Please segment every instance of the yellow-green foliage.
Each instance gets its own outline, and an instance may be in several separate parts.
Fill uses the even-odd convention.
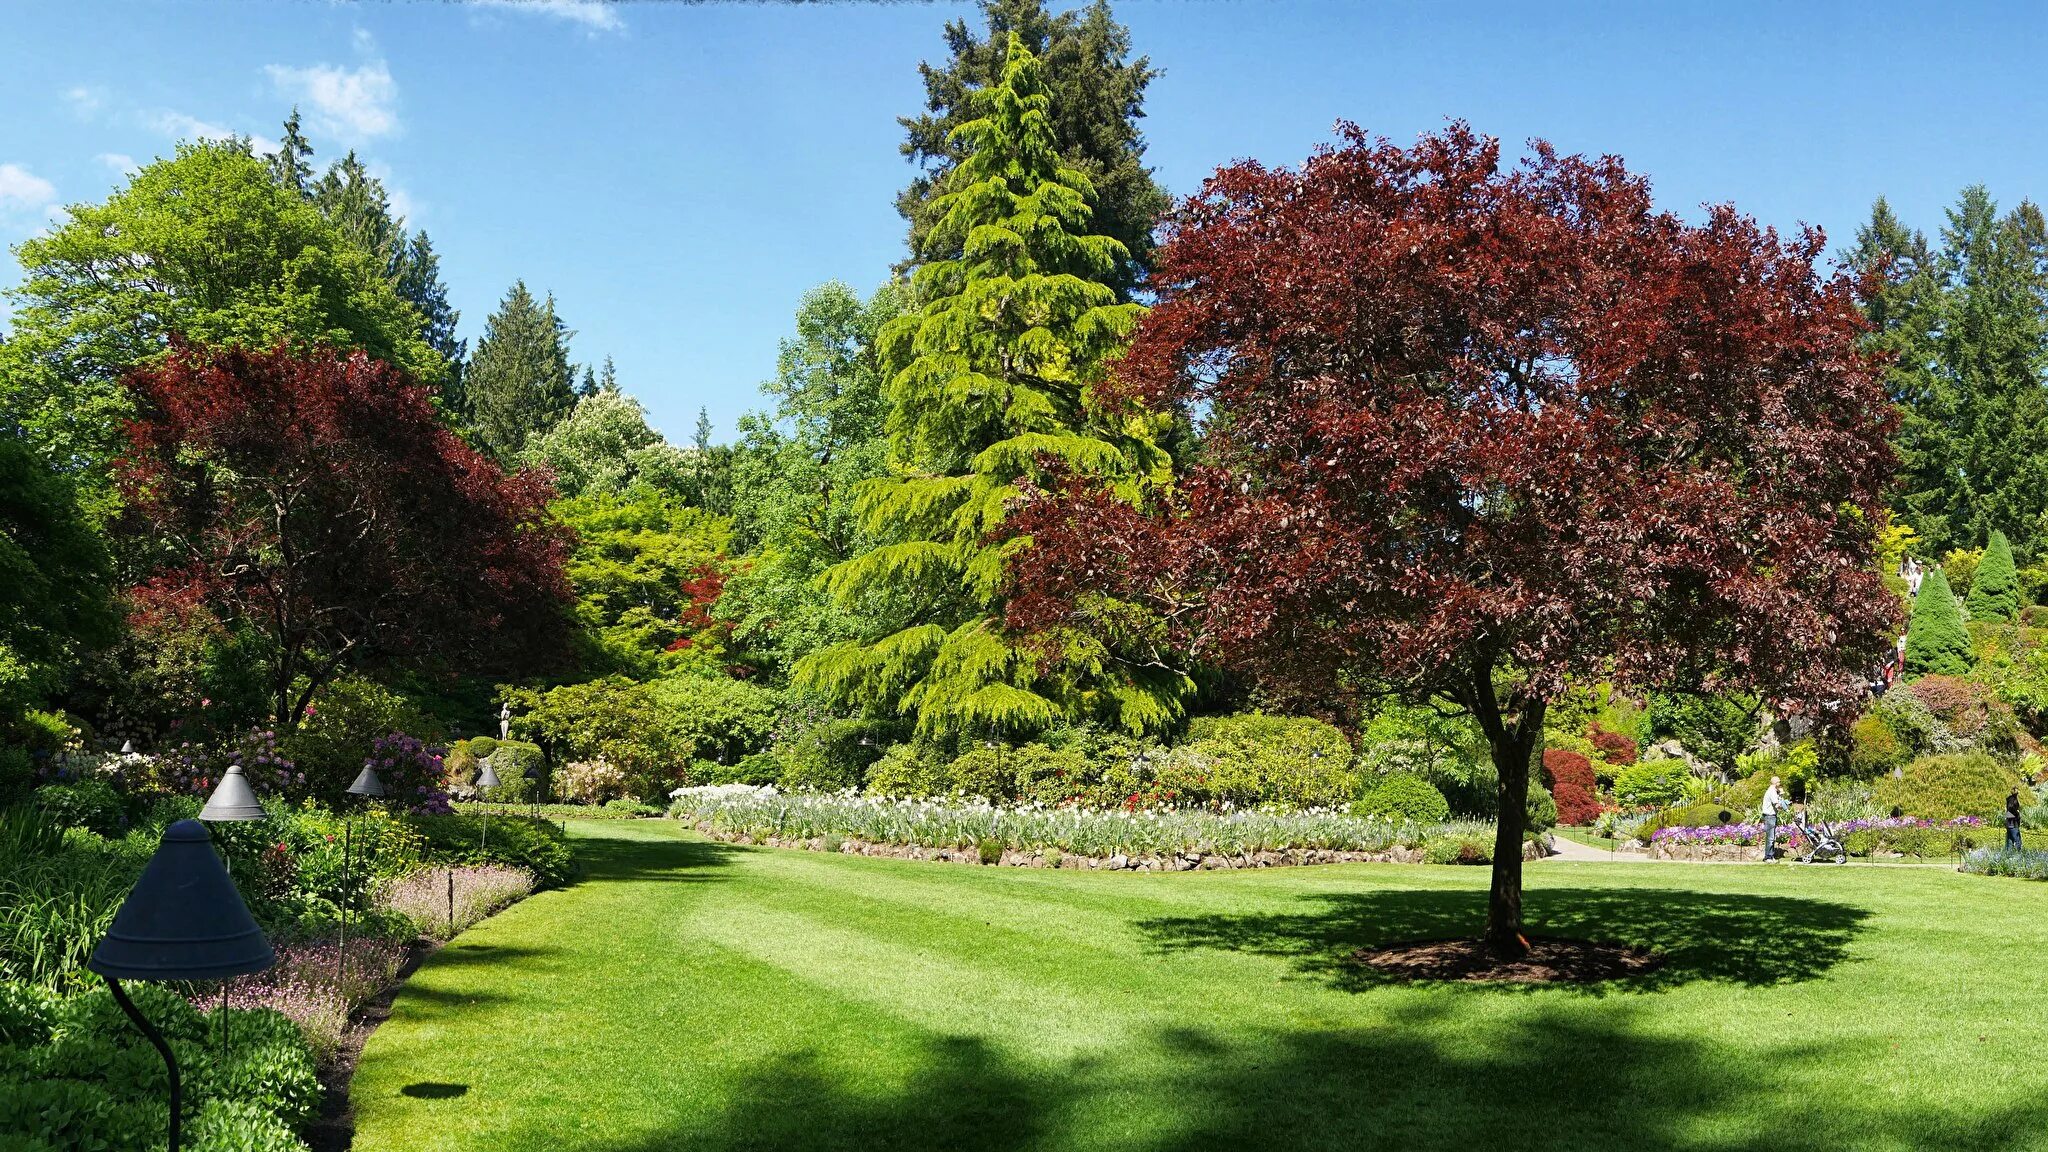
[[[1874,795],[1878,805],[1899,808],[1905,815],[1938,820],[1963,816],[1994,817],[2002,812],[2008,793],[2024,784],[2018,772],[1979,752],[1922,757],[1905,766],[1900,777],[1880,779]]]
[[[793,681],[844,706],[913,717],[922,736],[1037,732],[1064,717],[1098,716],[1136,732],[1172,724],[1191,685],[1178,674],[1139,676],[1112,658],[1101,636],[1071,636],[1056,660],[1019,650],[1000,630],[1007,562],[1028,542],[996,536],[1024,483],[1043,480],[1047,459],[1073,475],[1095,478],[1132,498],[1168,478],[1169,461],[1153,441],[1156,420],[1106,411],[1089,389],[1141,313],[1107,286],[1126,253],[1113,238],[1088,234],[1093,190],[1085,174],[1064,164],[1054,142],[1039,63],[1013,36],[1002,81],[972,95],[977,117],[953,133],[967,152],[931,204],[937,221],[926,238],[927,259],[913,273],[916,308],[883,327],[878,346],[888,376],[890,475],[865,482],[857,503],[864,530],[881,544],[826,571],[823,582],[842,604],[892,605],[894,623],[873,635],[811,653],[793,667]]]
[[[1200,718],[1190,725],[1187,742],[1171,752],[1158,772],[1158,784],[1186,802],[1252,804],[1268,801],[1301,805],[1337,805],[1351,800],[1359,791],[1360,777],[1351,764],[1351,749],[1343,733],[1330,725],[1313,719],[1252,714]]]

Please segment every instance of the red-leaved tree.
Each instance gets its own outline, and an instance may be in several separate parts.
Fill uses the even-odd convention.
[[[319,688],[343,670],[479,667],[496,672],[558,651],[570,591],[563,574],[568,535],[544,513],[553,490],[543,473],[506,474],[449,430],[437,414],[430,390],[359,352],[179,348],[127,378],[140,412],[128,427],[130,450],[116,463],[135,529],[162,560],[151,586],[189,590],[213,612],[265,638],[266,679],[279,723],[296,725]]]
[[[1530,762],[1547,706],[1572,678],[1609,680],[1626,691],[1746,689],[1827,722],[1846,718],[1839,704],[1883,651],[1897,612],[1870,560],[1893,456],[1886,442],[1893,418],[1847,280],[1815,272],[1824,239],[1811,229],[1788,241],[1723,205],[1694,225],[1653,207],[1648,187],[1617,160],[1562,157],[1540,142],[1525,163],[1503,170],[1497,143],[1458,125],[1403,149],[1344,126],[1343,143],[1290,172],[1244,162],[1221,170],[1177,212],[1156,262],[1160,302],[1147,316],[1108,391],[1199,417],[1205,442],[1175,491],[1144,509],[1075,484],[1034,501],[1011,523],[1035,542],[1015,566],[1011,626],[1029,631],[1091,626],[1120,634],[1134,659],[1196,659],[1251,673],[1269,692],[1340,714],[1370,692],[1456,702],[1477,718],[1499,777],[1498,826],[1486,940],[1500,954],[1522,950],[1521,863]]]

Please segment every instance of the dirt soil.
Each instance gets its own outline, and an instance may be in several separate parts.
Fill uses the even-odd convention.
[[[1593,983],[1643,975],[1658,968],[1664,960],[1657,953],[1618,944],[1559,937],[1528,937],[1528,952],[1519,958],[1503,958],[1490,953],[1478,938],[1403,942],[1354,952],[1353,961],[1399,980],[1522,983]]]

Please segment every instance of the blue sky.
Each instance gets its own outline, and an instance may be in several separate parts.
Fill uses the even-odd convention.
[[[940,25],[972,4],[919,4],[409,3],[9,0],[0,21],[0,241],[11,244],[43,227],[62,204],[104,198],[126,166],[169,151],[175,138],[233,131],[268,139],[294,101],[303,108],[322,161],[353,145],[388,180],[412,223],[431,232],[469,337],[515,278],[556,294],[580,361],[615,356],[622,381],[672,438],[686,438],[701,404],[725,436],[756,397],[801,292],[833,277],[871,288],[903,250],[891,197],[909,175],[894,118],[921,105],[916,62],[941,54]],[[1688,213],[1705,201],[1730,201],[1774,226],[1814,222],[1845,243],[1877,194],[1931,233],[1961,185],[1982,181],[2002,203],[2048,198],[2048,25],[2037,5],[1830,3],[1383,3],[1118,0],[1137,48],[1165,70],[1148,103],[1149,159],[1176,195],[1233,157],[1295,164],[1344,117],[1404,142],[1457,116],[1513,143],[1541,135],[1568,151],[1616,153],[1653,180],[1661,203]],[[11,257],[0,263],[0,286],[19,278]]]

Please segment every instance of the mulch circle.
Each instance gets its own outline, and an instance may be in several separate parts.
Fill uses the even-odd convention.
[[[1611,943],[1559,937],[1528,936],[1529,951],[1520,958],[1504,959],[1490,953],[1479,938],[1401,942],[1354,952],[1353,961],[1397,980],[1518,983],[1594,983],[1643,975],[1661,966],[1664,957],[1648,950]]]

